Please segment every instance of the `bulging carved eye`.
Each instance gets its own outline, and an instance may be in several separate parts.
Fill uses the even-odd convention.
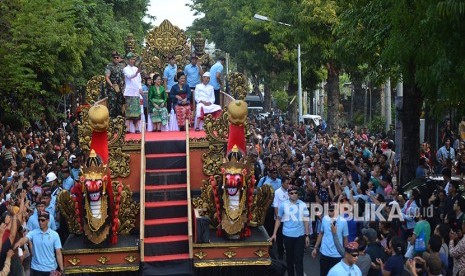
[[[88,186],[92,185],[92,181],[90,180],[86,180],[85,183],[85,185],[89,185]]]
[[[96,184],[99,186],[101,186],[103,182],[101,181],[103,180],[100,180],[96,181]]]
[[[241,181],[241,176],[237,175],[236,174],[235,179],[237,182],[240,181]]]

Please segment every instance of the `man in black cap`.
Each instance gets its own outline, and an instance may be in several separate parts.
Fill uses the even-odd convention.
[[[123,65],[121,62],[123,60],[120,55],[116,50],[111,53],[113,61],[106,65],[105,72],[105,80],[106,96],[108,97],[109,111],[110,118],[114,118],[118,116],[122,116],[123,112],[123,106],[124,102],[123,91],[124,86]]]
[[[58,233],[48,227],[50,216],[49,212],[44,211],[38,212],[38,217],[40,228],[28,232],[26,236],[20,239],[14,246],[14,250],[30,241],[33,243],[32,251],[31,270],[31,275],[36,276],[48,275],[56,270],[63,271],[63,261],[61,249],[62,247]]]
[[[343,259],[338,263],[330,269],[327,275],[330,276],[348,275],[359,276],[363,275],[360,269],[356,264],[359,254],[359,246],[357,242],[350,242],[344,247],[345,251]]]

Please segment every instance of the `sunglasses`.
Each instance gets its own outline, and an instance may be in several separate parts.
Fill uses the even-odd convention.
[[[356,253],[349,254],[353,257],[359,257],[359,254],[357,253]]]
[[[298,193],[296,192],[289,192],[289,195],[296,195]]]
[[[39,219],[40,222],[44,222],[48,220],[46,219]]]

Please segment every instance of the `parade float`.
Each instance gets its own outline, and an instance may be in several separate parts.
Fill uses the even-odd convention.
[[[217,275],[220,268],[222,275],[235,275],[242,270],[250,274],[265,275],[270,263],[268,235],[262,226],[273,197],[273,190],[267,185],[257,191],[245,141],[251,134],[247,121],[247,104],[243,101],[247,92],[247,80],[243,74],[233,73],[228,76],[231,94],[234,100],[227,100],[220,115],[214,117],[208,113],[204,118],[204,131],[167,132],[126,134],[124,117],[109,118],[105,100],[102,96],[104,76],[96,76],[89,80],[86,91],[86,105],[81,106],[79,130],[79,143],[86,156],[81,177],[70,192],[65,191],[59,195],[58,208],[67,223],[70,235],[63,246],[65,274],[123,272],[144,275]],[[184,32],[166,20],[147,34],[144,47],[139,53],[143,74],[162,72],[169,55],[174,55],[179,69],[186,65],[192,52],[200,57],[205,69],[213,64],[211,58],[205,51],[205,39],[198,33],[192,42],[194,47],[192,51]],[[125,43],[126,51],[137,53],[136,43],[130,34]]]

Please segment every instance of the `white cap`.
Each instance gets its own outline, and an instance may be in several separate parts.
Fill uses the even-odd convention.
[[[51,182],[57,179],[57,177],[55,173],[53,172],[51,172],[47,174],[46,179],[46,183]]]
[[[210,72],[205,72],[203,75],[203,77],[211,77],[211,76]]]
[[[76,158],[76,156],[74,155],[70,155],[68,162],[71,163],[74,161],[72,160]]]

